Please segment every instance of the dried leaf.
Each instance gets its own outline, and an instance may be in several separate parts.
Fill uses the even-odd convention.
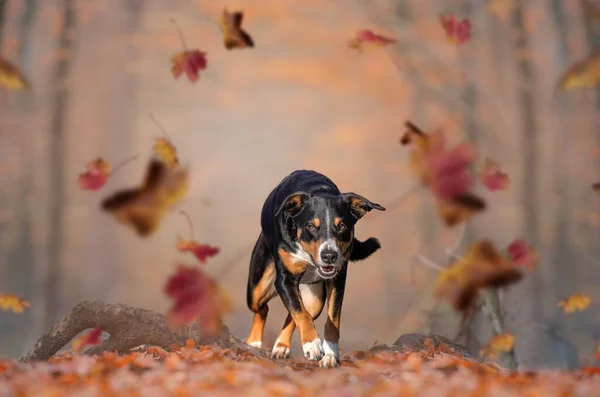
[[[155,231],[167,211],[184,197],[188,190],[188,171],[180,167],[175,168],[169,167],[158,159],[152,159],[149,163],[142,187],[120,190],[103,200],[101,206],[103,210],[114,215],[118,221],[133,228],[139,236],[146,237]]]
[[[508,252],[512,260],[517,266],[526,268],[530,272],[534,270],[536,265],[539,260],[539,255],[528,243],[523,240],[517,239],[511,243],[508,247]]]
[[[488,358],[493,360],[498,359],[501,354],[508,353],[513,350],[516,336],[508,333],[497,335],[492,338],[486,347],[479,352],[480,356],[484,356],[484,355]]]
[[[1,57],[0,58],[0,87],[3,87],[9,90],[28,90],[31,88],[29,82],[17,66],[16,66],[9,61]]]
[[[474,304],[481,288],[498,288],[507,286],[521,280],[522,273],[487,240],[483,240],[474,244],[466,255],[455,263],[447,270],[441,273],[437,278],[434,293],[436,297],[445,299],[458,311],[467,312]]]
[[[243,20],[243,12],[229,12],[226,7],[223,11],[219,20],[219,24],[224,36],[224,45],[227,50],[248,48],[249,47],[254,48],[254,43],[250,35],[241,27]]]
[[[505,23],[509,21],[510,16],[511,16],[515,9],[517,4],[517,0],[489,0],[486,6],[487,11],[491,14],[496,16],[500,21]]]
[[[206,53],[198,50],[185,50],[172,56],[171,61],[172,64],[171,71],[175,79],[178,79],[184,72],[190,82],[195,83],[199,78],[199,72],[207,67]]]
[[[570,89],[586,87],[592,87],[596,85],[600,82],[600,52],[594,52],[586,58],[571,65],[563,74],[559,81],[559,86],[565,89]]]
[[[471,34],[471,24],[469,19],[458,20],[452,12],[449,16],[440,15],[440,20],[441,24],[447,35],[448,40],[458,45],[465,43],[470,40]]]
[[[477,214],[485,210],[486,208],[486,204],[484,200],[471,193],[467,193],[447,200],[442,200],[438,202],[438,213],[447,227],[454,227],[467,221]]]
[[[180,165],[179,160],[177,155],[177,151],[175,147],[169,139],[165,137],[159,137],[155,139],[154,149],[154,153],[157,158],[170,167],[176,167]]]
[[[89,346],[99,345],[101,342],[100,338],[103,332],[101,328],[95,328],[74,340],[72,343],[72,349],[76,352],[80,352],[84,347]]]
[[[181,252],[190,252],[196,256],[200,263],[206,263],[207,259],[216,255],[221,251],[218,247],[214,247],[207,244],[200,244],[195,241],[187,240],[180,239],[176,245],[176,249]]]
[[[504,190],[508,189],[509,183],[509,178],[507,174],[501,171],[499,164],[490,159],[486,159],[480,169],[479,173],[481,182],[488,190],[493,191],[500,190]]]
[[[375,33],[368,29],[364,29],[357,32],[355,37],[349,41],[349,47],[356,49],[360,51],[367,45],[369,45],[381,47],[397,43],[396,39]]]
[[[221,328],[221,319],[223,314],[231,311],[232,307],[231,299],[219,286],[216,281],[204,273],[200,269],[178,265],[176,273],[168,279],[164,289],[165,294],[174,301],[174,306],[168,311],[167,318],[170,324],[174,326],[181,326],[198,319],[203,332],[210,334],[218,332]]]
[[[25,309],[31,306],[30,302],[22,299],[15,295],[11,294],[2,294],[0,297],[0,309],[7,311],[11,311],[15,313],[23,313]]]
[[[87,164],[85,172],[80,174],[78,178],[79,186],[84,190],[96,191],[103,187],[106,183],[110,175],[111,169],[111,164],[100,157]]]
[[[578,311],[583,311],[591,304],[591,300],[588,295],[581,293],[579,294],[573,294],[565,299],[558,302],[558,307],[562,308],[565,313],[572,313]]]

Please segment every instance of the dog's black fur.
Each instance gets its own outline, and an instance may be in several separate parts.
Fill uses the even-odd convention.
[[[254,323],[247,342],[255,346],[261,346],[263,329],[268,310],[267,302],[278,293],[289,313],[272,353],[274,357],[281,358],[289,356],[289,346],[295,326],[299,328],[305,356],[314,360],[321,360],[320,366],[337,366],[339,361],[337,346],[339,335],[339,322],[345,286],[348,261],[364,260],[381,247],[376,237],[362,242],[354,238],[354,226],[359,219],[373,209],[384,211],[382,206],[354,193],[341,193],[337,186],[327,177],[315,171],[298,170],[285,177],[267,198],[262,209],[261,220],[262,231],[253,250],[250,264],[247,291],[247,305],[255,314]],[[325,329],[325,343],[321,342],[313,323],[323,309],[327,295],[328,317]]]

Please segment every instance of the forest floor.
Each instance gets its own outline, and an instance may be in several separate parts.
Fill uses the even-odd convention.
[[[446,345],[425,344],[422,349],[375,349],[342,354],[341,367],[330,369],[319,368],[317,364],[301,357],[276,361],[257,356],[247,351],[217,348],[213,346],[194,346],[191,339],[185,347],[174,346],[170,351],[157,347],[143,347],[124,355],[106,352],[93,356],[71,353],[53,357],[49,361],[26,363],[10,360],[0,360],[0,397],[15,396],[23,397],[30,396],[48,397],[69,396],[176,396],[181,397],[198,395],[239,396],[311,396],[331,394],[337,396],[484,396],[587,396],[600,395],[600,368],[587,368],[572,372],[547,371],[510,373],[494,363],[484,363],[461,354]]]

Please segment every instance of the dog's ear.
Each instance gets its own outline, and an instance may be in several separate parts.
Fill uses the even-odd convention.
[[[303,208],[306,203],[310,197],[308,193],[302,192],[297,192],[290,195],[286,198],[281,206],[278,210],[275,215],[278,216],[283,212],[291,216],[297,215]]]
[[[351,213],[358,219],[362,218],[366,213],[374,209],[385,211],[384,207],[376,203],[374,203],[364,197],[354,193],[349,193],[341,194],[342,198],[349,206]]]

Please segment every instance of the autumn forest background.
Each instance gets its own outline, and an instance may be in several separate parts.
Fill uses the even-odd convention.
[[[447,248],[457,240],[461,228],[448,229],[440,222],[429,193],[414,190],[418,183],[408,168],[408,152],[398,144],[407,118],[425,129],[443,128],[455,143],[466,139],[477,146],[479,160],[489,157],[500,163],[510,178],[510,188],[497,193],[475,188],[488,202],[488,211],[470,220],[458,251],[465,252],[476,239],[488,238],[502,248],[517,238],[527,240],[541,256],[535,270],[501,294],[507,332],[517,335],[515,349],[520,366],[570,368],[593,358],[600,335],[600,248],[600,200],[591,187],[600,178],[599,92],[592,88],[564,91],[556,83],[568,66],[600,46],[600,5],[580,0],[483,1],[385,0],[226,1],[173,0],[0,0],[0,55],[18,65],[33,86],[31,92],[0,92],[0,293],[15,294],[32,302],[23,314],[0,312],[0,356],[19,357],[71,306],[84,299],[126,304],[165,312],[170,304],[161,289],[177,263],[195,263],[192,255],[175,251],[176,235],[189,235],[187,220],[174,210],[150,238],[142,239],[100,210],[100,202],[109,192],[140,182],[155,138],[163,134],[150,117],[162,124],[191,173],[190,192],[181,204],[192,220],[196,239],[222,249],[205,267],[233,297],[235,309],[225,320],[233,334],[245,339],[253,318],[244,301],[249,254],[258,234],[260,210],[268,193],[284,176],[296,169],[314,169],[331,177],[343,191],[353,191],[389,208],[385,213],[369,213],[357,226],[358,238],[379,237],[383,248],[366,261],[350,264],[340,340],[342,349],[366,349],[376,341],[391,342],[406,332],[434,333],[454,338],[460,318],[446,303],[437,304],[431,293],[437,272],[413,259],[418,254],[444,266]],[[168,59],[182,47],[172,19],[178,21],[188,46],[207,52],[208,65],[194,85],[185,78],[174,80]],[[249,51],[225,51],[216,21],[223,7],[244,10],[244,24],[257,45]],[[99,192],[81,191],[76,178],[88,162],[99,156],[115,164],[137,154],[138,159],[120,169]],[[472,38],[460,47],[448,41],[438,16],[452,12],[472,22]],[[346,45],[364,27],[397,39],[395,45],[357,52]],[[485,316],[477,314],[471,327],[473,337],[463,342],[475,354],[493,336]],[[585,313],[564,314],[556,302],[574,293],[586,293],[593,301]],[[274,299],[267,323],[266,344],[272,344],[285,318],[283,306]],[[316,320],[320,333],[325,319]]]

